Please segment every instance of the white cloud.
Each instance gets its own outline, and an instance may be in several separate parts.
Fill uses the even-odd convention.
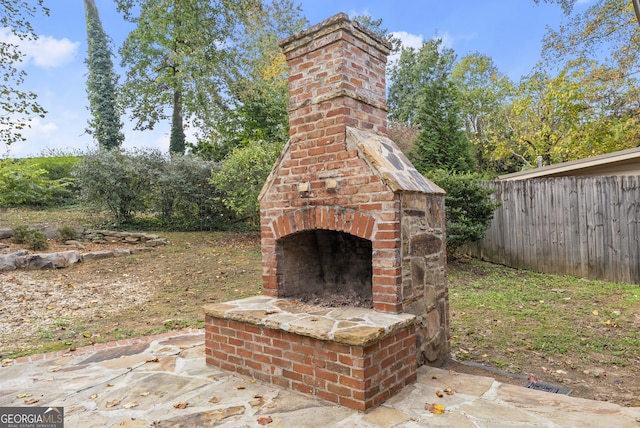
[[[407,48],[410,47],[418,49],[423,45],[424,39],[422,35],[417,35],[409,33],[405,31],[400,31],[390,33],[395,37],[401,40],[402,46]]]
[[[20,51],[26,56],[23,59],[23,64],[32,63],[38,67],[49,68],[59,67],[73,61],[77,53],[80,42],[73,42],[66,38],[59,39],[49,36],[41,36],[36,40],[21,40],[10,32],[6,27],[0,30],[0,41],[18,46]]]

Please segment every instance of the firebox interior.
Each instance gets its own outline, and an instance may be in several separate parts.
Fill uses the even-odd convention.
[[[284,237],[278,241],[282,280],[281,297],[294,298],[317,305],[328,306],[346,306],[373,307],[372,296],[372,241],[346,233],[328,230],[309,230]]]

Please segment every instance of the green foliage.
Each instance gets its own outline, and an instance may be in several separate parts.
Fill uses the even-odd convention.
[[[454,66],[452,73],[452,79],[458,91],[462,117],[467,138],[473,145],[478,166],[481,171],[496,174],[518,171],[509,158],[495,159],[496,142],[507,138],[508,120],[505,113],[514,92],[513,84],[496,66],[490,57],[476,53],[461,58]]]
[[[10,159],[0,160],[0,206],[23,206],[42,207],[69,204],[74,201],[70,186],[74,181],[70,178],[48,179],[48,172],[36,163],[17,161]]]
[[[35,116],[43,117],[47,112],[36,102],[37,96],[34,92],[26,92],[19,89],[26,77],[26,73],[20,64],[24,55],[19,51],[19,46],[6,41],[0,41],[0,112],[0,143],[10,144],[25,140],[20,131],[29,127],[29,119]],[[48,15],[49,11],[44,6],[44,0],[0,0],[0,28],[7,28],[12,35],[23,41],[32,41],[38,39],[28,19],[40,12]]]
[[[235,54],[237,58],[237,68],[230,70],[228,88],[228,108],[206,123],[212,126],[210,130],[203,129],[204,136],[193,149],[197,153],[211,159],[222,160],[235,148],[245,145],[251,141],[286,142],[289,136],[288,115],[288,107],[289,99],[286,60],[278,45],[278,41],[299,31],[306,25],[307,21],[302,17],[300,9],[292,0],[277,0],[269,2],[263,2],[261,10],[249,14],[238,36],[239,40]]]
[[[75,240],[78,238],[78,234],[76,228],[72,226],[66,225],[64,225],[58,228],[58,234],[61,241],[65,242],[71,240]]]
[[[144,0],[116,0],[117,8],[128,22],[135,24],[135,28],[128,35],[120,51],[122,66],[126,68],[126,78],[120,94],[123,105],[131,109],[136,130],[152,129],[160,121],[168,119],[168,111],[172,111],[172,153],[183,153],[180,148],[185,123],[201,129],[215,122],[228,107],[225,97],[230,93],[229,81],[240,60],[235,54],[236,38],[247,16],[260,10],[261,2],[253,0],[230,1],[224,0],[204,1]]]
[[[116,96],[117,76],[113,70],[112,53],[108,37],[103,29],[94,0],[84,0],[88,43],[88,55],[85,61],[88,67],[87,91],[92,118],[89,122],[88,133],[94,136],[100,148],[112,149],[120,146],[124,140],[124,135],[121,130],[123,125],[120,119],[121,114],[116,103]]]
[[[214,172],[211,179],[215,186],[222,194],[220,201],[225,206],[241,218],[247,218],[257,224],[259,216],[259,209],[258,196],[282,148],[281,144],[270,144],[262,142],[251,142],[245,146],[234,149],[232,153],[223,161],[219,170]]]
[[[97,210],[107,209],[116,227],[129,227],[144,223],[145,227],[159,227],[167,230],[209,230],[223,227],[235,219],[235,214],[221,203],[222,193],[210,182],[212,171],[218,167],[218,163],[200,158],[189,154],[185,155],[163,156],[158,150],[140,150],[128,152],[119,149],[110,151],[100,150],[87,154],[79,164],[74,173],[82,190],[82,200]]]
[[[99,150],[86,154],[83,159],[76,167],[74,174],[81,191],[81,200],[96,208],[108,210],[116,224],[126,223],[131,221],[136,212],[146,212],[150,205],[150,199],[157,181],[161,174],[165,160],[159,151],[147,149],[128,152],[120,149]]]
[[[212,171],[218,167],[217,162],[210,161],[188,154],[183,156],[172,156],[165,164],[163,170],[156,183],[153,208],[154,212],[160,219],[164,227],[176,230],[209,230],[223,227],[224,223],[229,221],[233,218],[233,214],[215,199],[220,194],[210,180]]]
[[[446,191],[445,203],[447,234],[447,252],[451,255],[455,254],[456,250],[465,243],[479,240],[483,237],[493,217],[495,209],[501,204],[490,199],[492,190],[482,185],[477,174],[462,174],[450,173],[443,170],[437,170],[428,174],[429,178]]]
[[[419,171],[423,173],[439,168],[462,172],[469,172],[475,170],[475,162],[470,144],[464,132],[457,90],[451,79],[451,73],[455,58],[453,51],[442,47],[442,40],[431,40],[424,43],[420,49],[403,48],[398,63],[391,67],[390,76],[392,83],[389,89],[389,115],[392,120],[410,125],[417,126],[420,130],[414,145],[408,153],[409,157]]]
[[[31,230],[28,226],[24,225],[19,225],[14,228],[13,227],[13,232],[12,241],[15,243],[20,244],[24,244],[26,241],[29,234]]]
[[[19,225],[13,229],[13,233],[12,240],[14,243],[27,245],[28,248],[35,251],[44,250],[48,248],[47,238],[45,234],[41,231],[30,228],[24,225]]]
[[[33,166],[46,171],[45,178],[50,180],[71,179],[74,165],[81,161],[81,157],[68,155],[60,155],[56,156],[45,156],[33,158],[28,158],[17,160],[25,165],[33,165]]]

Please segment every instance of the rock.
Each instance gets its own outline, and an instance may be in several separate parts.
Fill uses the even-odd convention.
[[[13,230],[9,228],[4,228],[0,229],[0,239],[4,239],[11,238],[13,235]]]
[[[132,254],[131,250],[125,249],[115,249],[114,251],[114,255],[117,257],[121,256],[130,255]]]
[[[61,252],[41,254],[25,255],[16,259],[16,267],[28,269],[53,269],[69,267],[72,264],[82,261],[82,257],[77,251],[64,251],[66,252]]]
[[[148,247],[164,246],[167,245],[167,241],[166,238],[156,238],[158,239],[154,239],[146,241],[145,244]]]
[[[104,251],[99,251],[84,253],[83,256],[84,260],[96,260],[108,258],[115,257],[115,252],[106,250]]]
[[[48,239],[56,239],[59,235],[58,228],[54,226],[47,226],[40,229],[45,235]]]
[[[0,255],[0,271],[8,271],[17,269],[16,260],[27,255],[28,251],[24,250],[18,252],[4,255]]]
[[[75,247],[73,248],[83,249],[85,248],[83,244],[78,241],[74,240],[66,240],[64,244],[68,246]]]
[[[155,251],[153,247],[143,247],[141,248],[133,248],[130,250],[131,254],[135,254],[139,253]]]
[[[3,249],[10,248],[10,245],[2,243],[0,243],[0,249]]]

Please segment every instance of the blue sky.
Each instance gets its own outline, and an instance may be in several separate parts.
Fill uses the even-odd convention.
[[[424,40],[438,36],[460,56],[476,52],[491,56],[499,69],[515,81],[528,74],[540,57],[541,40],[547,27],[556,28],[566,19],[558,5],[542,3],[537,6],[533,0],[340,0],[301,0],[302,12],[313,25],[341,11],[350,15],[369,14],[375,18],[382,18],[385,28],[395,33],[409,45],[418,46]],[[0,157],[23,157],[40,155],[48,149],[67,152],[82,151],[95,147],[92,137],[84,133],[88,117],[88,103],[85,90],[86,70],[84,63],[87,49],[84,11],[82,1],[54,0],[45,2],[50,9],[50,17],[38,16],[32,21],[40,39],[35,43],[22,47],[27,56],[22,66],[28,74],[23,89],[37,92],[40,104],[49,112],[45,118],[34,120],[26,133],[27,141],[0,148]],[[123,117],[125,124],[125,148],[142,147],[155,147],[167,153],[169,144],[168,123],[152,131],[141,132],[132,130],[127,117]],[[114,52],[120,46],[131,26],[123,21],[116,11],[113,0],[95,0],[104,29],[114,41]],[[575,12],[583,10],[592,0],[579,0]],[[0,28],[0,39],[6,40],[8,32]]]

